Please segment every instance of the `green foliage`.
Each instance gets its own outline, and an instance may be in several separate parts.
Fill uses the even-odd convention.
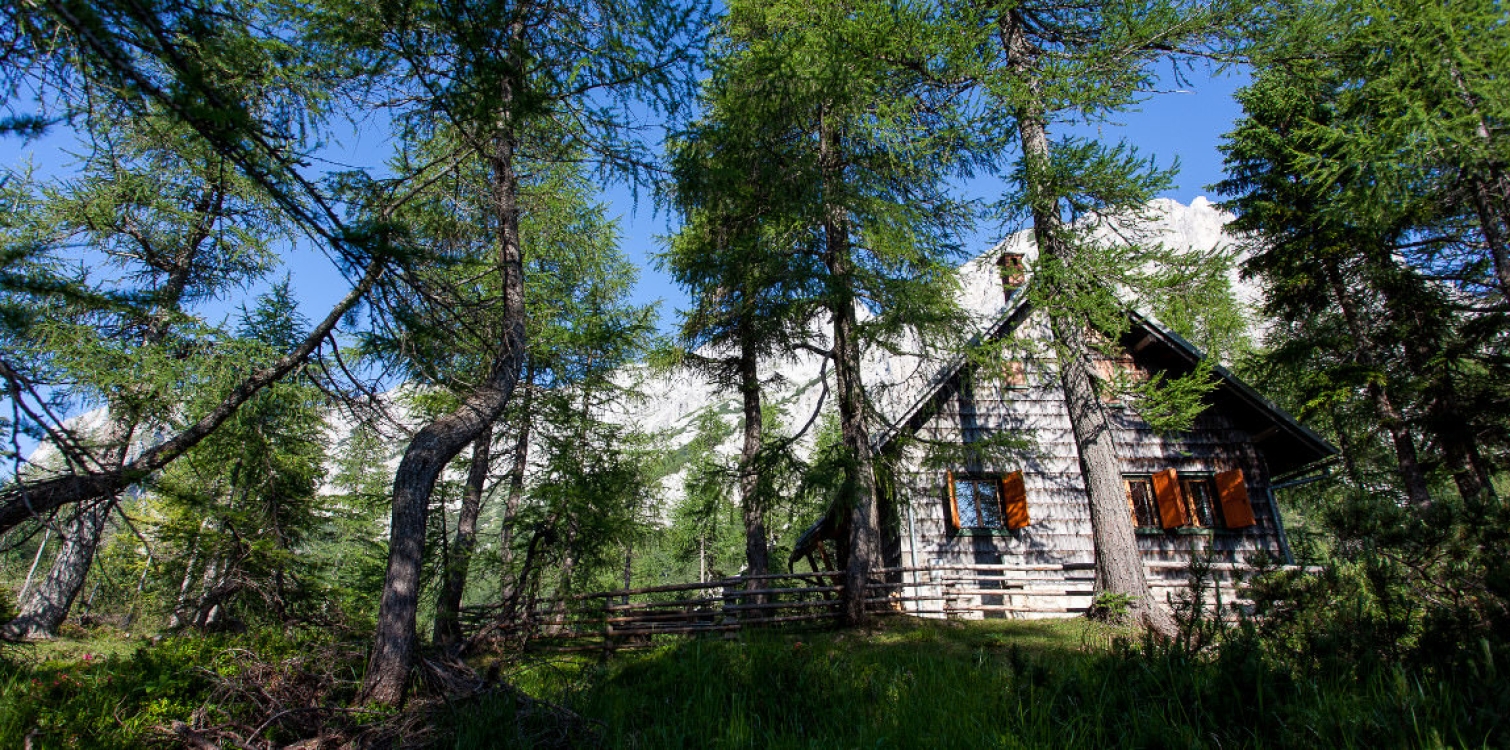
[[[260,615],[283,621],[305,617],[324,601],[314,581],[304,581],[297,557],[318,521],[316,490],[324,475],[323,395],[307,381],[295,379],[266,389],[249,402],[221,428],[173,465],[153,484],[151,506],[158,519],[149,528],[157,542],[160,606],[182,624],[205,626]],[[281,351],[279,338],[298,338],[301,326],[285,285],[279,285],[243,315],[242,362],[271,359]],[[192,411],[212,405],[190,401],[185,406]]]
[[[621,656],[605,664],[583,661],[563,669],[559,663],[520,670],[512,679],[534,694],[563,703],[597,725],[604,747],[1063,747],[1288,747],[1318,744],[1334,747],[1430,747],[1496,744],[1508,729],[1483,699],[1506,694],[1503,683],[1434,682],[1393,666],[1363,675],[1278,670],[1238,648],[1215,655],[1147,642],[1138,648],[1115,636],[1107,648],[1105,629],[1082,621],[998,623],[906,623],[866,633],[754,633],[738,641],[690,640]],[[564,725],[517,712],[511,698],[499,697],[455,707],[449,718],[457,747],[525,747]]]
[[[299,664],[305,670],[278,674],[282,684],[263,683],[256,686],[261,698],[289,699],[294,691],[322,681],[325,695],[314,695],[315,701],[346,698],[340,690],[352,691],[356,665],[348,653],[334,647],[328,634],[315,631],[286,632],[269,630],[238,636],[221,635],[166,638],[158,642],[100,642],[90,650],[41,654],[0,662],[0,743],[8,747],[64,748],[81,747],[102,748],[164,746],[172,744],[166,731],[172,723],[257,726],[270,717],[248,691],[237,690],[247,681],[261,681],[279,670],[271,665]],[[279,732],[279,721],[271,721],[262,728],[272,737],[291,738]],[[326,661],[313,665],[304,660],[309,654],[318,654]]]

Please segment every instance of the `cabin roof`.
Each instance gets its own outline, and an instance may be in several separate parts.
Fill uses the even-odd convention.
[[[1222,409],[1238,427],[1252,435],[1276,479],[1300,473],[1334,457],[1340,451],[1320,435],[1303,425],[1225,367],[1217,364],[1212,368],[1219,381],[1217,387],[1209,397],[1210,407]],[[1151,317],[1129,308],[1127,314],[1131,325],[1120,343],[1161,370],[1177,374],[1189,371],[1206,356],[1198,347],[1161,325]],[[881,451],[899,436],[918,430],[949,392],[947,387],[966,365],[966,357],[957,355],[930,377],[917,399],[872,439],[872,448]],[[1016,291],[999,317],[971,340],[971,345],[1010,336],[1033,311],[1024,287]]]

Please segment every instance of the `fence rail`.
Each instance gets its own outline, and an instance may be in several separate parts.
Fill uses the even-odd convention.
[[[509,623],[486,626],[523,644],[551,650],[616,649],[648,644],[653,636],[735,632],[745,627],[820,622],[839,618],[843,571],[819,571],[807,573],[778,573],[597,592],[538,602]],[[957,618],[1066,616],[1086,612],[1093,599],[1094,565],[1074,564],[964,564],[883,568],[867,586],[865,602],[873,613]],[[1204,588],[1208,603],[1245,604],[1235,587],[1248,566],[1218,563],[1203,566],[1208,577]],[[1191,590],[1188,577],[1170,578],[1166,574],[1185,574],[1191,565],[1177,562],[1147,562],[1145,566],[1154,595],[1162,601]],[[483,625],[492,615],[485,609],[469,609],[463,613],[474,626]]]

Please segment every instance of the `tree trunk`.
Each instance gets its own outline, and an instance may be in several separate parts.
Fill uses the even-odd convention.
[[[1366,389],[1382,425],[1390,435],[1397,462],[1398,470],[1405,488],[1408,501],[1413,505],[1424,507],[1432,502],[1427,481],[1419,460],[1413,437],[1405,420],[1396,407],[1390,392],[1378,378],[1370,377]],[[1359,317],[1338,268],[1333,263],[1327,267],[1328,281],[1345,323],[1356,344],[1353,356],[1358,363],[1369,370],[1379,367],[1374,353],[1375,343]]]
[[[467,579],[471,555],[475,544],[477,520],[480,513],[489,470],[492,427],[487,425],[473,442],[471,463],[465,493],[459,515],[456,535],[450,559],[446,561],[444,580],[437,599],[433,639],[437,644],[449,646],[458,643],[462,638],[459,614]]]
[[[1510,175],[1506,175],[1503,165],[1490,158],[1485,166],[1470,165],[1468,170],[1473,202],[1498,286],[1504,299],[1510,302],[1510,242],[1505,235],[1510,229]],[[1459,66],[1449,57],[1443,61],[1454,82],[1459,98],[1474,117],[1474,132],[1486,153],[1495,154],[1492,131],[1479,103],[1464,80]]]
[[[518,428],[512,453],[512,463],[509,475],[509,486],[500,531],[500,552],[502,567],[500,601],[507,601],[513,598],[515,587],[509,583],[515,557],[513,545],[514,531],[513,522],[522,501],[528,458],[529,444],[533,421],[531,416],[534,394],[534,367],[531,363],[526,365],[526,372],[522,382],[524,388],[519,413]],[[522,571],[520,576],[513,579],[522,585],[524,575]]]
[[[842,145],[838,129],[825,114],[820,120],[820,153],[826,202],[824,221],[825,246],[824,261],[830,280],[829,310],[833,321],[833,351],[837,396],[846,464],[839,502],[849,515],[848,553],[841,613],[843,621],[850,626],[864,625],[867,618],[864,602],[870,577],[880,556],[880,526],[871,449],[867,430],[854,297],[847,210],[835,199],[843,182]]]
[[[744,438],[740,462],[740,487],[746,546],[746,575],[759,576],[769,572],[769,554],[764,514],[766,501],[763,490],[767,485],[762,479],[765,470],[760,465],[762,445],[762,416],[761,391],[753,342],[749,340],[748,325],[743,333],[739,363],[744,413]],[[767,583],[762,580],[752,579],[746,581],[746,589],[760,589]],[[758,604],[765,600],[765,596],[757,596],[750,599],[746,604]]]
[[[115,501],[110,500],[82,508],[70,522],[57,554],[47,575],[32,591],[15,618],[5,626],[5,634],[10,638],[41,639],[51,638],[67,616],[73,602],[82,588]]]
[[[362,700],[392,706],[402,702],[416,645],[416,619],[429,499],[438,477],[448,463],[502,413],[514,391],[526,353],[525,309],[522,252],[519,233],[518,178],[513,165],[517,138],[511,121],[514,81],[501,82],[503,110],[489,159],[493,171],[494,199],[500,230],[495,271],[500,275],[502,334],[486,378],[468,394],[461,406],[422,428],[409,444],[395,473],[389,559],[372,652],[362,690]],[[522,36],[522,25],[514,33]]]
[[[1128,596],[1131,621],[1158,633],[1172,635],[1176,627],[1171,616],[1152,599],[1128,508],[1110,419],[1093,385],[1090,352],[1081,323],[1065,312],[1050,311],[1051,325],[1060,354],[1060,378],[1081,464],[1089,505],[1096,569],[1095,592]],[[1033,100],[1017,113],[1019,140],[1027,167],[1027,192],[1032,211],[1034,236],[1039,250],[1040,264],[1057,264],[1057,276],[1077,268],[1075,249],[1066,242],[1061,215],[1061,197],[1040,181],[1051,161],[1046,122],[1040,100]],[[1027,38],[1025,24],[1016,11],[1009,11],[999,18],[1000,39],[1009,66],[1021,76],[1034,96],[1039,96],[1036,67],[1037,52]],[[1050,294],[1073,294],[1072,289],[1048,290]]]
[[[53,526],[49,523],[44,529],[44,535],[37,549],[30,567],[24,581],[23,586],[17,598],[18,605],[26,601],[28,594],[33,583],[36,571],[47,547],[52,531]]]

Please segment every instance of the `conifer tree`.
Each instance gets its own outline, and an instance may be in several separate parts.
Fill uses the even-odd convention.
[[[1153,65],[1204,44],[1216,29],[1224,5],[1130,0],[1086,7],[1053,3],[993,3],[957,9],[978,61],[965,68],[992,109],[1002,114],[1004,152],[1017,155],[1009,178],[1016,192],[1008,203],[1030,221],[1039,252],[1029,290],[1031,304],[1048,316],[1059,361],[1059,374],[1085,479],[1095,548],[1097,591],[1128,596],[1133,620],[1163,633],[1173,632],[1173,619],[1152,601],[1127,508],[1112,426],[1100,395],[1092,358],[1110,355],[1126,325],[1125,304],[1116,290],[1146,294],[1159,285],[1156,266],[1174,260],[1158,248],[1095,240],[1094,232],[1114,222],[1132,235],[1147,201],[1168,183],[1168,174],[1129,146],[1073,137],[1051,140],[1052,128],[1078,119],[1095,120],[1135,104],[1153,88]],[[1199,405],[1191,402],[1204,388],[1166,388],[1186,398],[1173,411],[1173,425],[1191,419]]]
[[[707,96],[721,126],[731,129],[784,171],[770,197],[782,202],[765,208],[785,226],[802,228],[772,252],[795,253],[819,294],[814,299],[831,321],[828,355],[832,361],[847,464],[844,483],[835,503],[848,518],[844,614],[850,624],[865,621],[866,584],[881,561],[880,511],[870,439],[871,409],[860,369],[863,349],[870,346],[894,347],[907,340],[925,347],[955,340],[959,321],[953,294],[952,233],[963,216],[941,187],[970,158],[954,91],[931,76],[928,66],[938,52],[937,19],[922,5],[863,2],[840,4],[731,3]]]
[[[675,103],[691,57],[690,44],[699,30],[701,6],[657,1],[631,4],[594,0],[570,3],[409,1],[376,4],[334,1],[320,8],[331,47],[369,62],[378,82],[406,106],[394,116],[410,130],[405,139],[420,141],[442,128],[454,128],[455,152],[400,176],[400,185],[425,184],[435,174],[472,162],[487,172],[494,244],[490,273],[496,275],[501,334],[486,360],[486,374],[471,386],[455,409],[421,428],[410,442],[395,474],[390,562],[373,651],[362,691],[367,699],[391,705],[401,701],[412,664],[429,495],[446,464],[501,414],[513,395],[527,354],[524,246],[520,232],[520,157],[531,129],[550,136],[535,143],[540,161],[586,153],[603,164],[637,165],[633,123],[627,109],[629,102]]]
[[[778,209],[803,188],[787,181],[796,176],[768,157],[774,147],[757,128],[743,127],[713,101],[707,116],[673,144],[674,198],[685,218],[663,259],[677,281],[693,295],[693,307],[682,315],[680,363],[706,375],[720,389],[736,389],[740,395],[743,417],[741,452],[737,472],[745,536],[746,574],[757,577],[770,571],[766,514],[773,499],[775,457],[764,452],[762,364],[791,356],[800,349],[821,351],[815,340],[815,271],[808,256],[790,251],[804,228]],[[764,582],[751,578],[746,588],[764,588]]]

